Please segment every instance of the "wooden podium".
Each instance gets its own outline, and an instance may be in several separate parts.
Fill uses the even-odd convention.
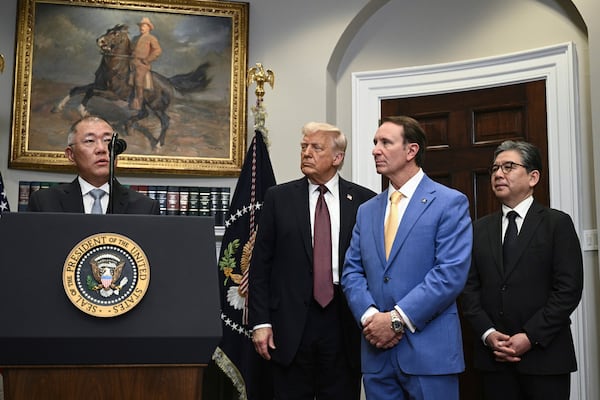
[[[202,383],[204,366],[182,365],[130,365],[118,366],[108,365],[106,366],[50,366],[28,367],[10,367],[3,370],[4,400],[53,400],[74,399],[107,400],[125,399],[130,400],[168,399],[195,400],[202,398]]]
[[[0,255],[0,271],[6,289],[0,290],[0,364],[4,381],[4,400],[143,400],[201,400],[204,369],[221,337],[220,300],[216,260],[213,219],[207,217],[60,214],[43,213],[7,213],[0,218],[0,236],[4,240]],[[148,288],[139,303],[126,312],[110,317],[101,317],[82,311],[69,298],[65,289],[63,266],[75,247],[84,240],[105,233],[121,235],[132,240],[146,255],[150,271]],[[99,298],[100,305],[111,301]],[[94,303],[95,299],[87,298],[87,302]]]

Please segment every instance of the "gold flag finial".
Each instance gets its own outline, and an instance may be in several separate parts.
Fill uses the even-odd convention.
[[[5,65],[5,60],[3,54],[0,53],[0,73],[3,73]]]
[[[261,63],[256,63],[256,65],[248,70],[247,78],[248,86],[255,82],[256,82],[256,87],[255,91],[256,97],[256,105],[250,108],[254,115],[254,129],[262,132],[266,143],[268,146],[268,139],[266,136],[268,131],[265,125],[267,113],[263,105],[264,96],[265,92],[264,87],[264,83],[269,83],[272,89],[274,86],[275,74],[269,69],[265,69]]]
[[[250,68],[248,71],[248,85],[253,84],[251,83],[256,82],[256,88],[255,93],[257,97],[257,102],[262,100],[265,94],[264,85],[265,83],[269,83],[272,89],[274,86],[274,81],[275,77],[273,71],[266,69],[266,71],[261,63],[256,63],[255,67]]]

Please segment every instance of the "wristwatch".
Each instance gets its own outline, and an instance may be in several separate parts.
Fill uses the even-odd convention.
[[[391,314],[391,329],[396,333],[404,333],[404,325],[402,319],[399,314],[396,310],[392,310],[390,314]]]

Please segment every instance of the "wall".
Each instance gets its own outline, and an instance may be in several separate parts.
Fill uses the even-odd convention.
[[[600,91],[600,67],[600,3],[596,0],[482,0],[424,0],[417,2],[405,0],[308,0],[304,1],[254,0],[250,2],[249,67],[259,62],[276,72],[275,88],[266,87],[265,104],[268,114],[267,125],[270,132],[271,156],[278,183],[299,177],[298,156],[301,126],[309,120],[327,120],[340,126],[350,139],[350,146],[342,175],[351,179],[352,135],[369,135],[374,132],[351,132],[352,113],[351,73],[359,71],[378,70],[452,62],[526,50],[564,42],[575,42],[578,56],[581,155],[580,160],[581,170],[573,172],[580,175],[585,192],[581,194],[585,229],[596,229],[599,207],[595,200],[600,194],[600,157],[593,156],[600,153],[600,112]],[[7,169],[11,111],[12,78],[16,0],[5,0],[0,18],[0,50],[7,59],[6,71],[0,77],[0,93],[6,94],[0,99],[0,171],[5,180],[11,206],[16,208],[18,180],[65,180],[64,175]],[[597,252],[585,252],[586,278],[584,296],[590,309],[586,311],[590,332],[596,332],[600,315],[600,303]],[[235,186],[235,178],[188,178],[182,177],[122,178],[125,183],[133,182],[162,184],[175,181],[180,185],[217,186]],[[595,340],[584,343],[590,358],[580,369],[582,374],[598,377],[599,343]],[[600,398],[598,383],[589,382],[588,399]],[[255,101],[252,89],[248,96],[250,105]]]

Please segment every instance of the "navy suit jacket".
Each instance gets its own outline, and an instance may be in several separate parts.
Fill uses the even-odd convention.
[[[525,216],[518,238],[517,260],[504,272],[502,257],[501,225],[502,212],[496,212],[480,219],[474,225],[474,242],[471,271],[461,299],[462,311],[474,330],[475,342],[474,363],[477,368],[489,371],[500,370],[507,367],[506,363],[496,362],[490,349],[483,344],[481,337],[485,331],[492,327],[508,335],[525,332],[533,345],[532,349],[521,357],[521,361],[515,364],[518,371],[528,374],[560,374],[575,371],[577,367],[570,325],[570,316],[580,301],[583,285],[583,272],[581,248],[571,218],[563,212],[545,207],[534,202]]]
[[[77,178],[70,183],[61,184],[38,190],[31,194],[28,206],[28,211],[41,212],[53,212],[84,213],[83,197],[81,191],[78,179]],[[113,214],[137,214],[158,215],[160,211],[158,202],[140,193],[125,187],[117,182],[113,185],[114,197]]]
[[[362,205],[359,209],[350,247],[347,253],[342,279],[343,290],[357,322],[371,305],[382,312],[388,312],[398,305],[416,327],[414,334],[407,329],[403,337],[397,345],[387,350],[378,349],[362,337],[362,372],[367,373],[377,373],[386,368],[392,368],[388,361],[388,356],[395,357],[403,372],[413,375],[439,375],[460,373],[464,368],[461,328],[455,300],[463,289],[469,271],[472,242],[472,228],[467,198],[461,193],[435,182],[425,175],[410,200],[399,226],[388,260],[385,256],[384,239],[384,223],[388,190]]]
[[[312,275],[313,251],[310,218],[308,184],[307,178],[303,178],[271,187],[266,193],[251,263],[249,283],[249,318],[250,326],[266,323],[272,324],[276,349],[271,352],[273,361],[286,365],[290,364],[299,347],[312,297],[313,280]],[[340,178],[339,184],[340,218],[339,247],[339,263],[341,271],[344,264],[344,255],[350,241],[352,229],[359,205],[376,194],[370,190]],[[344,300],[342,319],[345,334],[344,345],[350,362],[358,368],[360,331],[354,322]]]

